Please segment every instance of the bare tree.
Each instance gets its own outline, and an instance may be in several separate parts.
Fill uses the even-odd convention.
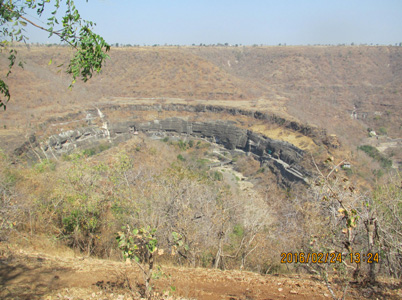
[[[402,279],[402,189],[401,185],[402,179],[399,173],[395,174],[390,174],[385,183],[377,187],[373,195],[372,209],[373,213],[373,218],[367,222],[368,231],[373,239],[377,238],[379,242],[379,246],[382,252],[381,263],[385,265],[388,274],[396,278]]]
[[[24,212],[24,208],[17,197],[14,185],[16,180],[15,176],[11,169],[6,157],[0,151],[0,240],[7,240],[11,231],[20,223],[23,221]]]

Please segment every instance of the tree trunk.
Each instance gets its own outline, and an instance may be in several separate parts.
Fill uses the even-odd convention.
[[[146,299],[151,300],[151,283],[154,260],[153,257],[153,253],[150,253],[149,256],[149,267],[147,277],[145,281],[145,295]]]
[[[220,236],[218,250],[216,255],[215,260],[214,268],[217,269],[219,266],[221,260],[222,254],[222,239]]]
[[[376,224],[376,220],[373,218],[370,219],[365,221],[365,225],[368,237],[368,253],[369,253],[373,254],[374,242],[374,236]],[[370,283],[374,283],[376,279],[375,278],[375,263],[372,261],[373,262],[369,264],[369,271],[368,278]]]

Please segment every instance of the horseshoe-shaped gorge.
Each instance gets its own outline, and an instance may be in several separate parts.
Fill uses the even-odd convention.
[[[59,292],[67,297],[89,298],[99,288],[105,297],[109,288],[113,295],[129,293],[125,281],[137,290],[144,281],[138,269],[123,262],[116,235],[121,236],[122,226],[157,229],[158,253],[155,257],[162,270],[172,274],[172,280],[155,279],[155,292],[164,291],[167,283],[178,288],[171,299],[259,299],[287,297],[315,299],[329,298],[323,280],[306,273],[302,264],[290,264],[290,260],[311,258],[318,253],[343,253],[341,261],[327,269],[329,282],[340,294],[349,282],[348,290],[356,300],[366,296],[358,282],[365,284],[371,269],[369,264],[351,262],[350,249],[363,255],[371,244],[373,252],[384,253],[374,271],[383,276],[371,297],[399,299],[401,285],[388,285],[390,277],[401,278],[400,235],[401,200],[400,177],[394,170],[402,167],[401,112],[402,47],[157,47],[121,47],[113,49],[110,63],[103,72],[84,84],[77,82],[72,91],[66,90],[70,80],[55,67],[67,60],[70,53],[63,47],[21,49],[29,64],[25,70],[15,70],[9,79],[14,92],[0,125],[0,201],[0,267],[13,276],[20,265],[28,284],[20,277],[11,280],[10,291],[0,289],[0,298],[56,296]],[[69,285],[69,291],[42,292],[42,285],[54,289],[54,279]],[[70,293],[71,282],[77,288],[89,288],[86,296]],[[289,286],[289,271],[300,276],[300,285]],[[346,282],[339,277],[344,262],[348,264]],[[120,271],[126,268],[129,278],[120,282]],[[53,248],[57,254],[50,265],[50,255]],[[32,246],[34,253],[25,256],[25,251]],[[322,265],[313,263],[309,265],[319,271]],[[116,266],[116,278],[111,271],[112,264]],[[66,259],[73,250],[75,258]]]
[[[325,131],[308,125],[304,125],[294,121],[290,121],[276,115],[258,111],[239,109],[221,106],[209,105],[153,104],[134,104],[132,105],[105,105],[102,109],[94,108],[55,119],[50,119],[42,126],[59,127],[60,133],[48,135],[38,135],[32,134],[25,143],[13,152],[18,156],[25,155],[32,161],[49,158],[56,158],[72,152],[76,149],[86,149],[106,142],[116,144],[127,140],[141,132],[154,139],[160,139],[170,136],[178,136],[185,139],[190,138],[204,139],[211,143],[215,143],[230,151],[241,152],[258,160],[262,166],[266,166],[277,175],[278,182],[288,187],[294,182],[308,183],[311,172],[302,166],[302,161],[306,159],[306,151],[286,141],[275,139],[247,128],[244,121],[221,120],[222,116],[242,117],[253,120],[258,120],[268,124],[273,124],[310,138],[316,143],[326,144],[333,147],[338,146],[330,143]],[[129,113],[129,121],[115,120],[109,120],[108,115],[117,111],[124,111]],[[157,112],[159,117],[152,120],[144,120],[139,117],[140,112]],[[173,112],[176,116],[164,118],[159,118],[163,112]],[[62,129],[67,125],[71,125],[69,130]],[[77,122],[81,122],[81,126],[77,126]]]

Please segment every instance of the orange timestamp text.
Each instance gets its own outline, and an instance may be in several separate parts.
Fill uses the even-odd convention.
[[[313,263],[324,264],[328,263],[333,264],[338,263],[342,263],[343,259],[342,253],[338,252],[333,252],[329,253],[319,252],[306,253],[302,252],[294,252],[296,253],[288,252],[289,253],[283,252],[285,253],[281,253],[281,263],[306,263],[304,264]],[[379,263],[379,253],[372,253],[362,254],[358,252],[353,252],[344,258],[351,263]]]
[[[290,252],[286,253],[281,253],[281,263],[316,263],[320,264],[331,263],[335,264],[336,263],[342,263],[342,253],[338,252],[327,253],[321,252],[306,253],[302,252],[297,253],[299,252],[291,253],[293,252]]]

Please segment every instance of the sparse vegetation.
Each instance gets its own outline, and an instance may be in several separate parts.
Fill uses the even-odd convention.
[[[118,232],[116,238],[118,242],[118,247],[123,253],[124,258],[134,261],[140,268],[143,274],[145,283],[145,298],[149,300],[153,298],[151,293],[152,287],[151,279],[152,280],[157,249],[157,240],[155,237],[156,229],[147,227],[138,229],[137,228],[131,229],[128,224],[127,226],[123,227],[124,232]],[[160,249],[158,253],[163,254],[163,250]]]
[[[379,133],[382,135],[387,135],[387,129],[383,127],[380,127],[379,129]]]
[[[391,167],[392,165],[392,161],[381,154],[375,147],[368,145],[365,145],[358,147],[358,149],[363,151],[364,152],[372,158],[378,161],[382,167],[382,168],[387,169]]]
[[[3,131],[4,144],[19,145],[27,141],[14,141],[16,130],[34,129],[38,131],[37,138],[79,127],[102,126],[104,120],[93,118],[90,124],[83,119],[82,112],[68,116],[58,108],[70,102],[77,107],[110,97],[116,106],[103,112],[111,124],[128,120],[152,121],[183,114],[190,120],[221,119],[236,123],[238,127],[266,134],[269,138],[285,140],[298,146],[305,145],[303,166],[311,173],[311,185],[297,184],[285,186],[282,174],[273,167],[276,161],[263,162],[235,151],[223,150],[208,142],[210,135],[198,141],[189,135],[173,136],[171,131],[160,141],[152,141],[141,132],[132,131],[132,139],[115,147],[108,142],[48,160],[38,161],[32,165],[19,163],[25,158],[4,158],[0,167],[1,214],[0,238],[4,241],[18,239],[34,244],[37,237],[44,235],[57,247],[67,247],[82,259],[76,269],[93,262],[85,257],[104,258],[111,265],[125,256],[134,261],[133,265],[116,264],[119,271],[111,275],[107,266],[101,281],[90,284],[103,292],[129,290],[132,298],[149,297],[169,299],[163,290],[193,297],[201,295],[193,292],[203,284],[226,286],[235,282],[241,292],[234,292],[233,298],[286,297],[287,287],[280,273],[296,273],[307,281],[291,286],[294,293],[321,296],[361,298],[364,290],[370,289],[370,297],[381,299],[401,291],[397,285],[380,285],[383,276],[400,279],[400,213],[399,176],[391,174],[392,160],[372,146],[364,145],[350,154],[347,146],[355,147],[368,134],[361,128],[375,128],[379,134],[393,136],[400,125],[398,110],[381,111],[374,103],[381,76],[373,75],[379,51],[360,47],[318,47],[311,50],[294,47],[283,47],[274,50],[258,46],[233,49],[226,46],[218,50],[211,47],[170,48],[158,46],[150,48],[119,48],[114,51],[113,64],[104,69],[103,80],[109,81],[108,89],[98,78],[80,94],[61,95],[57,82],[38,98],[30,85],[20,92],[21,99],[30,99],[16,111],[15,122],[6,115],[7,132]],[[340,254],[343,262],[337,260],[332,264],[281,264],[281,253],[302,253],[306,255],[320,252]],[[133,112],[126,103],[142,104],[137,98],[157,98],[148,101],[156,105],[193,105],[189,111],[162,110]],[[312,121],[338,135],[339,143],[323,145],[319,137],[325,134],[313,126],[300,127],[301,122],[292,122],[285,114],[292,114],[302,121]],[[41,83],[35,74],[56,74],[52,63],[48,70],[36,69],[28,75],[15,72],[12,83],[31,82],[33,87]],[[349,260],[353,253],[366,254],[370,252],[379,253],[379,263],[368,265]],[[65,61],[66,50],[53,44],[47,52]],[[20,51],[27,59],[42,62],[40,47],[31,52]],[[394,83],[390,83],[389,92],[381,89],[382,99],[396,100]],[[219,108],[229,104],[221,99],[233,99],[233,114],[220,114]],[[400,50],[390,49],[388,58],[395,71],[394,82],[400,82],[393,56]],[[342,169],[333,161],[349,160],[354,169]],[[197,112],[200,107],[213,103],[219,111]],[[351,118],[349,98],[355,101],[357,120]],[[232,272],[228,270],[243,270],[276,275],[263,277],[247,272]],[[239,111],[254,105],[252,119]],[[347,60],[349,72],[339,71],[337,66]],[[286,156],[286,152],[272,150],[269,155]],[[157,255],[160,268],[149,264]],[[265,106],[273,110],[264,120]],[[121,85],[112,82],[117,71]],[[245,292],[246,286],[251,290],[260,289],[262,293]],[[49,114],[55,114],[54,120],[44,122]],[[309,160],[311,152],[319,168]],[[396,161],[401,158],[395,149],[393,157]],[[335,157],[321,163],[329,153]],[[57,107],[52,104],[55,97],[60,102]],[[368,140],[374,145],[378,140],[373,137]],[[307,283],[315,290],[306,290]],[[31,109],[23,113],[24,105]],[[354,63],[357,54],[361,61]],[[0,289],[0,297],[7,293]],[[217,299],[229,296],[220,294]],[[374,288],[377,283],[384,288]],[[321,290],[323,282],[327,290]]]
[[[216,171],[213,173],[213,177],[215,181],[222,181],[223,179],[223,174],[220,172],[218,171]]]
[[[9,164],[5,155],[0,151],[0,241],[7,240],[10,234],[10,231],[13,231],[16,226],[21,222],[21,217],[24,213],[24,209],[19,202],[16,197],[15,187],[16,181],[16,174],[12,172]]]

